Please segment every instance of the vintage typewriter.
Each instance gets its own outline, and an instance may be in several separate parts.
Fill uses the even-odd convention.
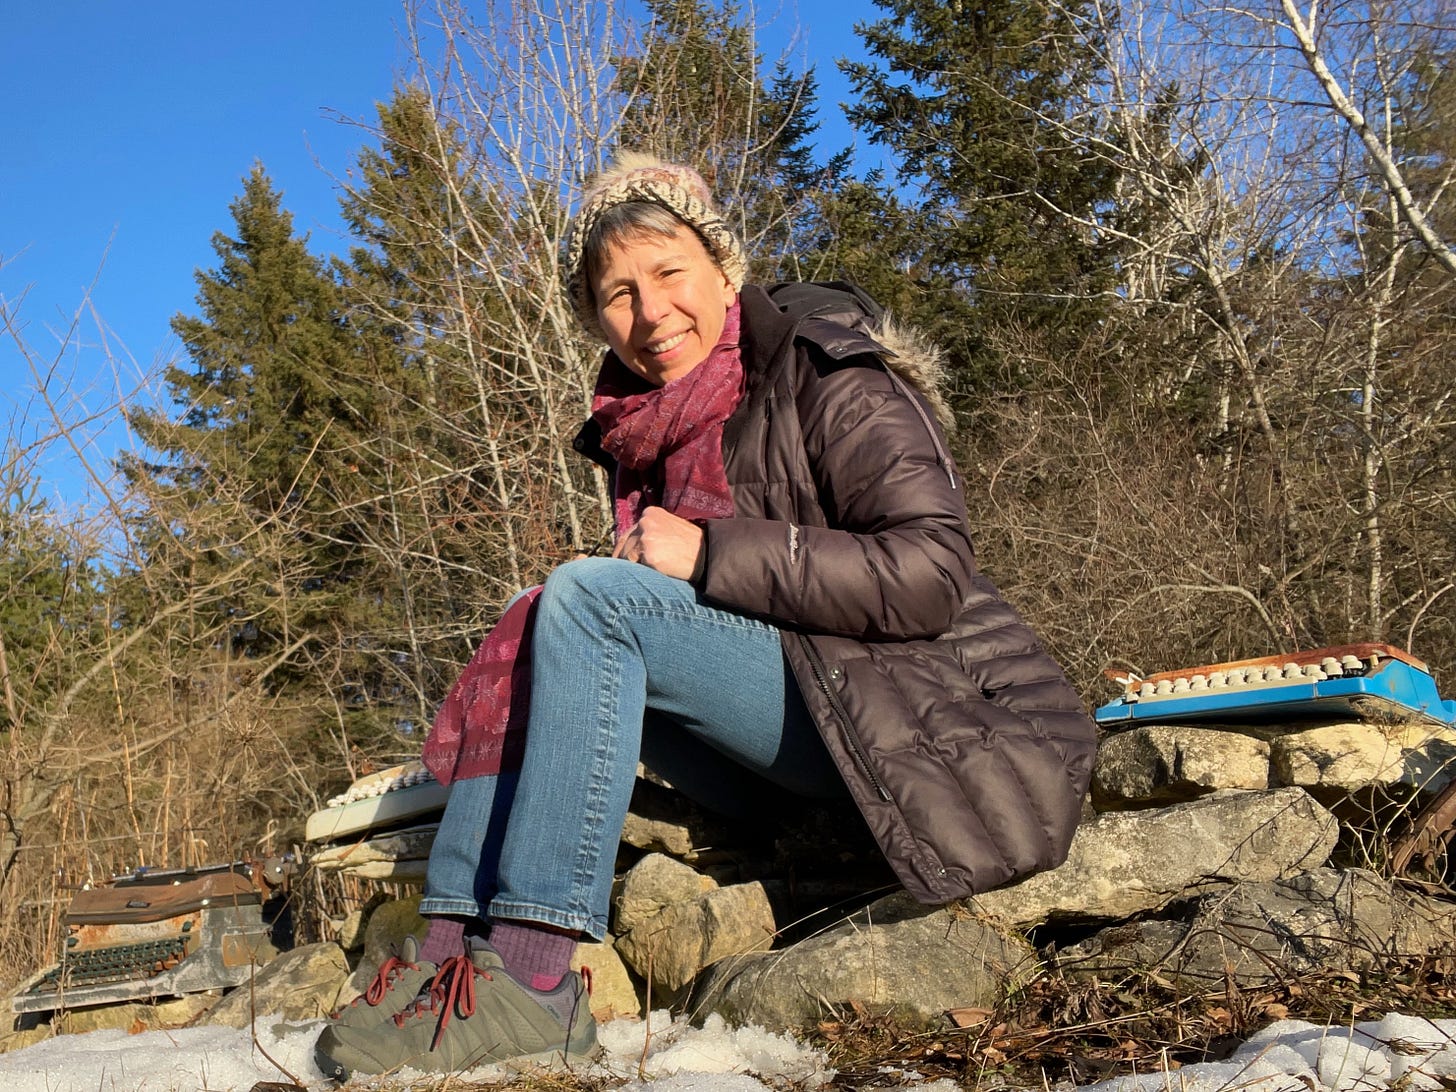
[[[310,866],[322,872],[342,872],[359,878],[409,884],[422,884],[427,870],[428,857],[449,792],[417,760],[360,777],[345,792],[328,800],[325,806],[306,820],[305,839],[316,846],[309,853]]]
[[[450,791],[438,782],[419,761],[413,761],[370,774],[357,780],[343,793],[328,800],[325,808],[312,814],[306,822],[305,839],[311,842],[329,842],[365,832],[385,830],[411,820],[442,812]]]
[[[11,1006],[16,1013],[38,1013],[146,998],[162,998],[240,985],[288,944],[279,918],[282,887],[293,865],[282,858],[177,870],[141,870],[81,889],[74,895],[62,919],[67,932],[59,962],[35,974],[12,995]]]
[[[1116,670],[1103,673],[1124,688],[1122,696],[1094,710],[1097,724],[1112,728],[1140,723],[1175,723],[1191,721],[1237,723],[1353,716],[1363,720],[1390,723],[1422,722],[1456,726],[1456,701],[1440,699],[1427,665],[1403,650],[1385,644],[1364,643],[1208,665],[1141,676]]]

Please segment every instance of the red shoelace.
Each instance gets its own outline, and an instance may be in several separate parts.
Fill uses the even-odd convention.
[[[431,1051],[435,1050],[442,1034],[456,1011],[462,1019],[474,1015],[476,1002],[475,985],[476,976],[492,980],[491,974],[476,967],[468,955],[461,954],[445,959],[426,991],[392,1017],[397,1026],[403,1028],[406,1020],[422,1016],[427,1012],[441,1014],[431,1044]]]
[[[405,961],[392,954],[379,968],[362,995],[349,1003],[345,1008],[355,1007],[362,1000],[370,1006],[377,1006],[384,1000],[396,981],[405,971],[417,969],[417,964]],[[344,1009],[339,1009],[330,1014],[331,1018],[337,1019]]]

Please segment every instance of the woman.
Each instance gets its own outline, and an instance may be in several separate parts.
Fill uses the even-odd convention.
[[[905,888],[925,903],[945,903],[1063,860],[1090,773],[1095,732],[1063,674],[974,565],[962,486],[933,417],[939,399],[909,365],[860,331],[783,312],[763,289],[744,285],[744,254],[691,169],[627,156],[585,195],[566,251],[570,296],[580,319],[608,345],[588,422],[575,444],[612,476],[617,536],[613,557],[573,560],[512,606],[474,664],[495,682],[478,688],[500,713],[492,737],[463,741],[440,774],[458,777],[431,857],[422,912],[431,918],[425,939],[382,967],[368,993],[324,1030],[317,1053],[326,1073],[458,1069],[488,1061],[588,1057],[596,1040],[580,977],[567,969],[576,940],[605,936],[614,857],[639,757],[686,792],[767,781],[798,795],[853,798]],[[518,647],[530,651],[527,730],[517,771],[502,730],[521,675]],[[462,771],[460,753],[485,760]]]

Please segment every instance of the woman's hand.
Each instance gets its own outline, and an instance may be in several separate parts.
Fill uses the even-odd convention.
[[[613,551],[613,556],[646,565],[666,575],[685,580],[692,578],[704,545],[704,533],[702,528],[659,507],[648,507],[637,524],[628,531]]]

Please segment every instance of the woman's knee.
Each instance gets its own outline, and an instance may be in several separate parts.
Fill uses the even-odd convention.
[[[585,607],[594,611],[629,604],[645,606],[671,601],[684,594],[692,596],[691,586],[636,563],[609,557],[588,557],[567,562],[553,570],[546,579],[542,594],[541,608],[546,610]]]
[[[618,597],[614,590],[621,582],[620,568],[633,568],[631,563],[612,558],[590,557],[574,560],[560,565],[549,574],[544,584],[537,610],[543,614],[561,611],[576,615],[584,610],[595,614]]]
[[[536,633],[579,635],[569,638],[574,641],[582,634],[593,634],[603,638],[618,637],[624,625],[630,626],[630,604],[641,597],[643,592],[641,566],[620,559],[591,557],[574,560],[555,568],[546,579],[537,607]]]
[[[546,591],[559,595],[586,588],[594,588],[613,580],[616,573],[624,567],[630,568],[633,564],[619,558],[593,556],[578,558],[559,565],[548,574],[544,587]]]

